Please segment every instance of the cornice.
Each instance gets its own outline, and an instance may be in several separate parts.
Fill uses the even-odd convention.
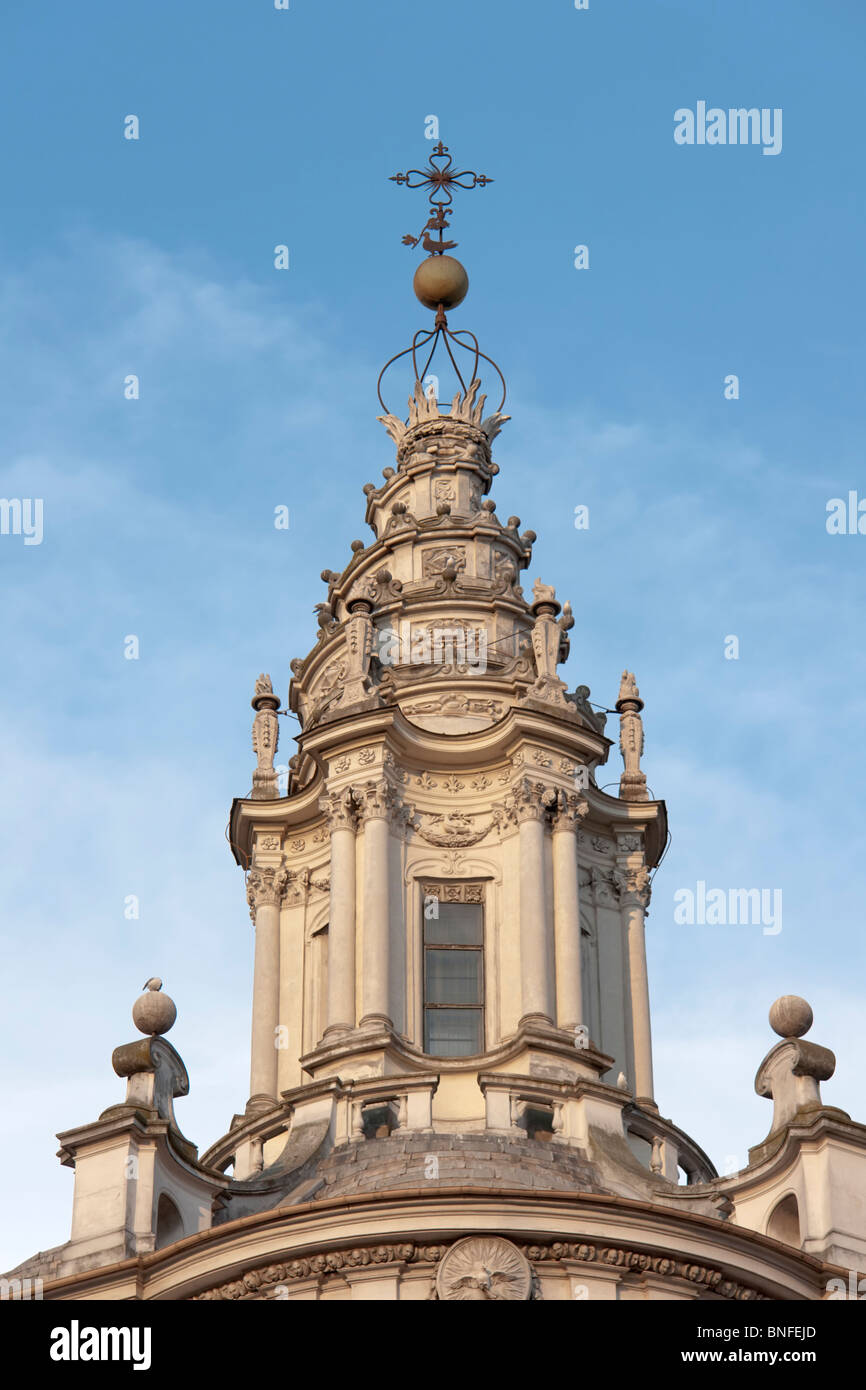
[[[469,1232],[483,1234],[492,1231],[540,1249],[560,1249],[556,1259],[575,1259],[569,1246],[586,1245],[604,1253],[599,1264],[640,1274],[642,1257],[674,1260],[698,1270],[710,1268],[765,1297],[783,1299],[812,1296],[819,1300],[829,1277],[847,1277],[847,1272],[756,1232],[701,1215],[607,1194],[498,1188],[427,1187],[389,1190],[320,1199],[241,1217],[190,1236],[170,1247],[83,1274],[45,1282],[43,1297],[52,1300],[118,1296],[185,1300],[271,1262],[300,1259],[329,1251],[378,1245],[383,1235],[388,1244],[429,1241],[444,1245]],[[707,1283],[696,1273],[689,1282]]]
[[[784,1176],[796,1162],[802,1149],[813,1149],[829,1140],[845,1145],[861,1153],[866,1149],[866,1126],[850,1119],[845,1112],[835,1108],[823,1106],[815,1111],[801,1112],[790,1125],[750,1149],[750,1160],[754,1154],[758,1161],[735,1174],[718,1179],[714,1187],[734,1199]]]
[[[576,1049],[573,1036],[553,1027],[529,1023],[522,1025],[512,1037],[495,1048],[471,1058],[435,1057],[436,1072],[440,1074],[470,1074],[486,1073],[511,1061],[529,1048],[538,1048],[578,1063],[600,1076],[611,1069],[615,1060],[593,1047]],[[334,1064],[359,1053],[386,1049],[391,1058],[403,1062],[411,1071],[430,1072],[431,1057],[406,1039],[387,1030],[357,1030],[322,1044],[300,1058],[301,1066],[309,1074],[325,1063]],[[608,1087],[607,1091],[621,1100],[623,1095],[616,1087]]]
[[[396,705],[352,713],[315,727],[297,737],[303,756],[313,760],[318,770],[311,782],[292,796],[266,801],[238,797],[232,803],[228,832],[235,859],[245,868],[249,866],[254,829],[301,827],[320,817],[319,799],[324,790],[323,760],[336,749],[351,751],[374,742],[385,743],[398,759],[432,772],[451,772],[459,761],[473,767],[511,758],[522,742],[532,738],[550,748],[554,754],[589,762],[605,762],[612,742],[603,735],[560,716],[553,707],[550,711],[513,705],[502,719],[485,729],[452,734],[428,731],[411,722]],[[643,829],[647,863],[653,866],[661,856],[667,833],[667,815],[664,801],[629,802],[610,795],[591,784],[581,791],[589,806],[585,829]],[[538,778],[559,786],[563,779],[538,769]]]

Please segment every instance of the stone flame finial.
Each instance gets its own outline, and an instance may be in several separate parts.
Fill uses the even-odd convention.
[[[634,673],[624,670],[622,675],[619,693],[615,708],[620,714],[620,738],[619,745],[624,764],[619,793],[621,799],[636,801],[648,800],[645,775],[640,768],[640,759],[644,749],[644,733],[640,712],[644,707]]]
[[[274,759],[277,751],[279,731],[277,713],[280,704],[279,697],[274,693],[270,676],[262,673],[256,679],[254,696],[251,703],[256,712],[252,730],[252,745],[257,757],[257,767],[253,774],[252,799],[276,799],[278,795],[278,775],[274,767]]]

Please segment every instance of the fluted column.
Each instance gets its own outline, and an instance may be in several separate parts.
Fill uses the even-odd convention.
[[[544,865],[544,844],[546,808],[542,793],[527,781],[520,784],[513,793],[513,807],[519,826],[520,916],[520,951],[522,986],[522,1019],[537,1019],[552,1022],[553,1009],[551,981],[549,977],[545,904]]]
[[[357,796],[352,788],[337,794],[332,794],[322,799],[321,805],[330,820],[330,908],[328,938],[327,1020],[324,1035],[344,1033],[354,1028],[356,1020],[355,990],[356,920],[356,841]]]
[[[384,783],[369,783],[365,786],[363,801],[364,844],[362,998],[361,1025],[391,1025],[389,998],[390,974],[390,928],[389,817],[393,796],[392,789]]]
[[[247,896],[255,929],[254,977],[251,1052],[250,1098],[248,1108],[254,1102],[277,1099],[277,1030],[279,1022],[280,945],[279,932],[280,907],[288,878],[285,866],[275,868],[254,868],[250,873],[247,885]]]
[[[584,1021],[583,1013],[577,837],[579,820],[589,810],[585,798],[560,793],[553,823],[554,932],[556,983],[556,1022],[561,1029],[574,1030]]]
[[[620,887],[620,904],[625,917],[630,985],[635,1074],[634,1079],[634,1091],[636,1099],[654,1099],[650,1010],[645,935],[645,913],[650,899],[649,874],[645,866],[619,871],[616,876]]]

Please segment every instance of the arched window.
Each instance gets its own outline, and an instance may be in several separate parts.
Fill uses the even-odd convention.
[[[774,1208],[767,1224],[767,1236],[800,1248],[801,1242],[798,1201],[795,1194],[788,1194]]]
[[[163,1193],[159,1198],[157,1210],[156,1237],[155,1249],[161,1249],[183,1238],[184,1234],[183,1222],[177,1206],[167,1194]]]

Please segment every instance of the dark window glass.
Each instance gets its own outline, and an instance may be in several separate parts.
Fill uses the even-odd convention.
[[[428,1054],[436,1056],[470,1056],[480,1053],[483,1049],[481,1034],[482,1012],[476,1009],[434,1009],[427,1011],[427,1040],[425,1049]]]
[[[426,963],[426,999],[428,1004],[459,1005],[481,1005],[481,952],[477,950],[456,950],[428,948],[425,953]]]
[[[424,939],[426,944],[445,945],[472,945],[480,947],[483,943],[483,921],[481,904],[461,904],[434,901],[428,903],[425,914]]]
[[[432,901],[425,902],[424,925],[424,958],[425,1050],[429,1055],[448,1056],[467,1056],[483,1052],[483,905]]]

